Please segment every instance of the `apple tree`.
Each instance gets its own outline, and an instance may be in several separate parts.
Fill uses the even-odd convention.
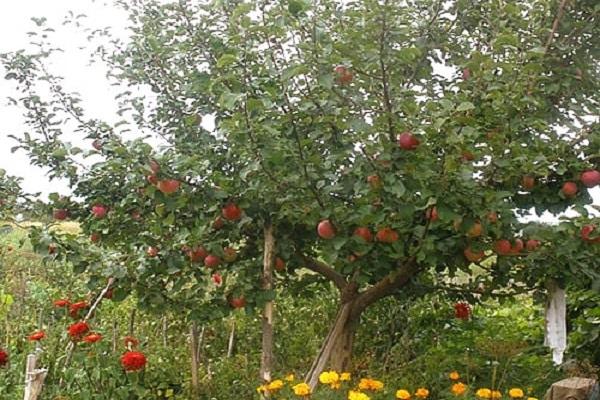
[[[42,39],[37,54],[21,52],[2,56],[7,75],[24,94],[13,101],[24,110],[29,130],[14,136],[33,164],[51,168],[51,177],[69,180],[73,197],[51,197],[54,218],[78,220],[86,237],[63,240],[62,255],[97,282],[116,277],[115,298],[135,291],[143,304],[158,308],[177,305],[197,319],[223,317],[231,308],[263,306],[272,300],[272,268],[287,271],[275,275],[277,283],[311,278],[315,275],[293,272],[307,269],[339,289],[339,311],[306,380],[313,384],[327,363],[339,371],[349,366],[354,335],[362,313],[381,298],[428,285],[435,291],[457,274],[469,277],[456,289],[482,297],[543,289],[546,279],[577,280],[582,286],[598,285],[598,219],[590,213],[591,196],[587,189],[599,185],[600,141],[598,115],[600,25],[595,1],[520,0],[508,2],[456,0],[260,1],[229,0],[209,2],[117,1],[131,16],[130,38],[125,44],[117,40],[98,48],[97,54],[110,68],[110,76],[125,88],[117,98],[123,120],[112,124],[89,117],[78,94],[67,91],[61,77],[50,72],[44,59],[58,50]],[[570,208],[580,215],[554,227],[524,221],[525,214],[561,213]]]

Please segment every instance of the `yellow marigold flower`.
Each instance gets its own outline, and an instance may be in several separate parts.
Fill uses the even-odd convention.
[[[370,400],[370,397],[364,393],[357,391],[350,390],[348,394],[348,400]]]
[[[490,399],[492,395],[492,391],[490,389],[486,388],[481,388],[476,391],[476,396],[482,399]]]
[[[396,399],[404,400],[408,400],[412,397],[411,396],[410,392],[404,389],[401,389],[396,391]]]
[[[384,385],[381,381],[373,379],[367,378],[362,378],[359,382],[359,389],[362,390],[367,390],[378,391],[382,389],[383,389]]]
[[[527,400],[539,400],[537,398],[533,397],[528,397]]]
[[[464,394],[465,393],[467,389],[467,385],[463,384],[465,383],[458,382],[454,384],[453,384],[451,388],[451,392],[456,396],[460,396]]]
[[[300,383],[292,387],[293,390],[295,395],[300,396],[307,396],[311,394],[310,386],[308,384],[304,383]]]
[[[259,394],[264,393],[267,391],[267,387],[265,385],[261,385],[256,388],[256,389]]]
[[[449,373],[449,377],[451,380],[455,380],[455,381],[460,379],[460,375],[457,371],[453,371]]]
[[[319,377],[319,381],[324,384],[329,384],[331,385],[337,383],[340,379],[339,374],[335,371],[326,371],[322,373],[321,373]]]
[[[415,396],[421,399],[426,399],[429,395],[429,390],[425,388],[418,388],[415,393]]]
[[[284,379],[285,379],[285,381],[289,382],[293,382],[295,380],[295,376],[293,373],[291,374],[286,375]]]
[[[351,374],[348,372],[342,372],[340,376],[340,381],[350,381],[351,379]]]
[[[277,379],[267,384],[267,390],[270,392],[274,392],[280,390],[284,385],[283,381],[279,379]]]
[[[511,388],[509,391],[509,396],[512,398],[522,398],[524,397],[524,393],[522,389],[518,388]]]
[[[492,390],[491,397],[493,399],[500,399],[502,397],[502,393],[500,391],[494,390],[493,392]]]

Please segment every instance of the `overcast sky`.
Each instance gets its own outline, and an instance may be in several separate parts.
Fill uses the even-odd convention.
[[[95,28],[112,27],[114,33],[122,38],[126,36],[127,17],[125,13],[113,5],[111,0],[21,0],[4,3],[0,15],[0,53],[31,47],[27,32],[35,30],[35,24],[31,21],[31,17],[47,17],[49,26],[58,30],[53,35],[53,41],[66,51],[59,57],[51,60],[50,70],[65,77],[65,86],[68,91],[76,91],[80,93],[84,101],[83,107],[88,113],[87,117],[99,118],[109,122],[115,122],[116,108],[114,98],[117,90],[110,86],[105,76],[105,69],[100,65],[89,66],[89,48],[79,49],[89,45],[83,34],[71,26],[63,26],[62,23],[70,10],[76,14],[84,14],[88,17],[83,23],[86,27]],[[24,177],[23,186],[27,192],[41,192],[45,194],[56,191],[68,195],[67,185],[62,182],[49,182],[43,170],[31,166],[27,157],[23,152],[11,153],[10,148],[16,144],[6,136],[11,133],[19,135],[25,130],[20,111],[13,107],[6,107],[6,96],[19,97],[12,85],[3,79],[4,73],[0,69],[0,167],[12,175]],[[592,193],[596,205],[600,205],[600,188],[596,187]]]

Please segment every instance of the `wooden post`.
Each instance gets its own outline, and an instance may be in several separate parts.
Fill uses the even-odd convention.
[[[232,320],[232,322],[230,334],[228,342],[227,357],[228,358],[230,358],[233,354],[234,345],[235,339],[235,320]]]
[[[25,376],[25,381],[24,400],[37,400],[41,392],[43,385],[45,379],[48,371],[47,369],[36,369],[37,361],[37,354],[30,354],[27,356]]]
[[[166,348],[168,344],[168,326],[167,315],[163,316],[162,325],[162,332],[163,346]]]
[[[273,300],[268,300],[264,306],[262,317],[262,350],[261,355],[260,378],[265,382],[270,382],[273,364],[273,328],[274,306]],[[272,223],[266,223],[264,229],[264,249],[262,283],[262,289],[266,291],[273,291],[273,267],[275,260],[275,241]]]

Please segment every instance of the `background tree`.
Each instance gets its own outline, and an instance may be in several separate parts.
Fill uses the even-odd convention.
[[[273,299],[273,291],[260,289],[265,227],[273,226],[277,257],[289,271],[278,276],[280,282],[315,279],[313,274],[290,273],[305,266],[339,289],[339,312],[307,378],[313,384],[327,363],[337,370],[349,368],[353,339],[363,311],[382,298],[401,291],[437,290],[457,274],[469,277],[452,289],[482,297],[541,288],[549,276],[575,277],[587,286],[598,281],[596,231],[580,236],[582,226],[595,224],[586,207],[592,200],[586,188],[598,185],[598,38],[597,9],[593,1],[555,2],[544,0],[507,2],[409,1],[401,5],[394,1],[268,1],[225,1],[197,5],[190,2],[119,2],[132,16],[130,41],[100,48],[98,53],[112,68],[112,77],[128,86],[150,88],[155,99],[125,91],[119,96],[120,114],[131,117],[113,126],[87,117],[76,94],[68,93],[44,65],[45,57],[57,50],[41,41],[39,54],[17,53],[3,56],[4,68],[24,93],[17,101],[24,109],[31,132],[16,138],[35,164],[52,168],[52,176],[69,178],[74,198],[52,197],[54,217],[77,219],[93,243],[72,237],[53,238],[77,270],[87,270],[102,285],[108,275],[117,278],[116,299],[136,290],[142,303],[151,308],[184,307],[193,319],[221,318],[233,307],[253,308]],[[519,220],[533,208],[537,214],[576,209],[582,217],[550,230]],[[80,149],[64,139],[70,129],[93,141],[90,149]],[[152,147],[141,137],[129,139],[132,128],[161,137],[162,145]]]

